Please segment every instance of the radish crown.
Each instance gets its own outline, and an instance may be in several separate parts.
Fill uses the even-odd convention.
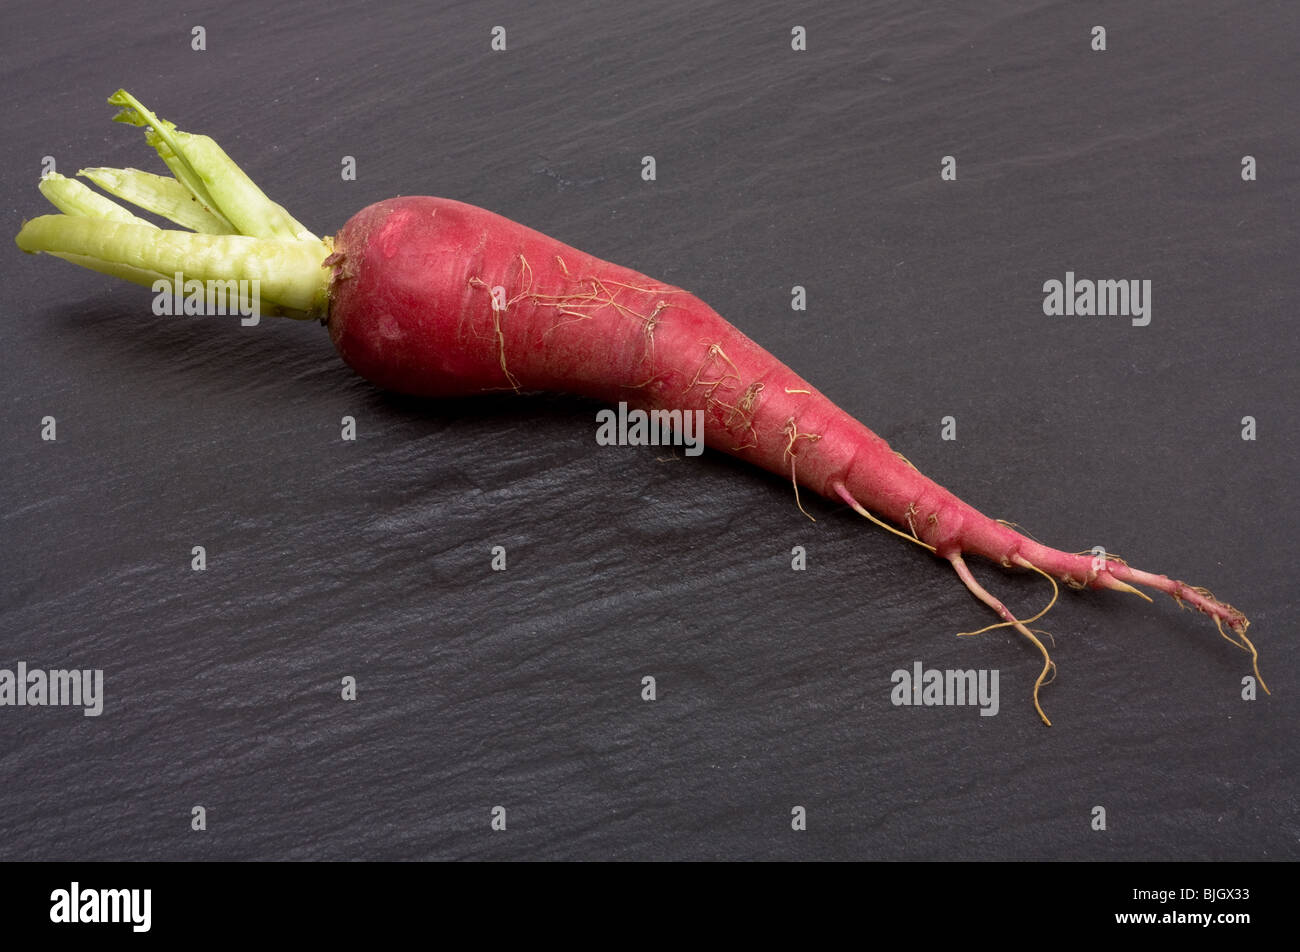
[[[258,280],[264,313],[307,319],[324,315],[329,273],[321,266],[331,250],[331,240],[318,238],[277,203],[271,201],[211,137],[178,131],[174,123],[161,119],[123,89],[107,100],[121,109],[113,120],[144,128],[146,139],[173,174],[173,178],[133,169],[90,168],[77,173],[113,195],[188,230],[163,229],[74,180],[51,172],[41,179],[40,190],[62,214],[43,216],[25,223],[15,241],[29,253],[49,253],[81,266],[147,286],[172,279],[207,281]]]

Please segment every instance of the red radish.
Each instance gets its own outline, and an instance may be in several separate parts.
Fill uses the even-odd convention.
[[[180,133],[122,92],[109,101],[126,107],[119,119],[150,127],[149,137],[192,195],[208,234],[180,233],[108,213],[79,194],[53,195],[62,184],[49,181],[47,194],[71,215],[49,216],[26,223],[17,241],[24,250],[49,252],[144,284],[177,270],[200,280],[265,277],[271,302],[289,316],[322,318],[340,355],[354,370],[381,387],[415,395],[468,395],[501,389],[565,391],[647,410],[704,411],[706,443],[791,480],[797,500],[800,486],[848,505],[865,517],[949,561],[967,588],[1004,620],[1040,650],[1044,665],[1034,685],[1035,707],[1049,725],[1037,696],[1055,666],[1030,624],[1042,615],[1020,620],[973,578],[964,557],[973,554],[1040,573],[1066,585],[1140,593],[1134,583],[1160,590],[1212,617],[1223,636],[1250,654],[1258,678],[1257,652],[1246,635],[1247,617],[1204,589],[1132,568],[1116,557],[1066,553],[1040,544],[977,511],[918,471],[885,442],[690,293],[602,260],[483,209],[442,198],[410,197],[387,200],[360,211],[331,239],[319,240],[267,199],[209,139]],[[94,170],[101,184],[128,176],[136,203],[157,184],[132,170]],[[164,179],[170,203],[177,183]]]

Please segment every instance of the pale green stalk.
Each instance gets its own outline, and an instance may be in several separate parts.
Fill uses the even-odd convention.
[[[176,179],[135,169],[89,168],[80,170],[77,174],[86,178],[113,195],[196,232],[212,234],[233,234],[238,232],[228,220],[207,208],[192,192]]]
[[[317,238],[282,208],[268,198],[210,137],[182,132],[171,122],[160,119],[124,90],[120,90],[108,99],[110,104],[122,107],[113,120],[147,128],[146,139],[177,177],[207,208],[229,220],[240,234],[254,237],[311,240]]]
[[[180,271],[184,280],[258,279],[261,297],[310,318],[324,312],[329,271],[321,266],[330,249],[321,241],[290,241],[230,235],[219,236],[158,229],[150,226],[63,215],[47,215],[25,222],[16,240],[22,250],[94,259],[94,269],[143,284]],[[105,271],[116,264],[118,271]]]
[[[107,261],[82,255],[60,252],[47,252],[57,257],[77,265],[97,272],[145,286],[152,286],[154,282],[160,279],[170,282],[174,279],[160,273],[138,268],[112,261]]]
[[[161,229],[76,181],[51,173],[39,187],[64,214],[43,216],[24,223],[15,241],[24,252],[51,254],[83,267],[150,287],[159,281],[207,282],[256,281],[262,313],[302,318],[321,318],[326,312],[330,271],[322,265],[333,247],[330,239],[319,239],[263,194],[211,138],[177,131],[173,124],[159,119],[125,91],[118,91],[108,102],[123,107],[116,120],[149,127],[146,138],[177,176],[176,180],[133,169],[85,169],[80,173],[113,194],[193,230]]]
[[[67,215],[146,225],[156,230],[157,226],[135,215],[125,208],[91,190],[81,183],[51,171],[41,178],[38,187],[41,192],[54,206]]]

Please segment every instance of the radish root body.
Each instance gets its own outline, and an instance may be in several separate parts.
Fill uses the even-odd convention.
[[[201,281],[258,278],[272,314],[323,321],[340,356],[354,370],[381,387],[419,396],[464,396],[502,389],[563,391],[660,413],[702,413],[705,443],[791,481],[797,508],[810,519],[800,489],[841,501],[871,522],[946,561],[970,593],[1001,619],[974,634],[1010,627],[1037,651],[1043,663],[1032,686],[1034,706],[1047,725],[1039,692],[1057,673],[1041,630],[1030,627],[1056,605],[1059,584],[1145,595],[1138,586],[1160,591],[1212,618],[1222,636],[1250,656],[1256,679],[1267,693],[1245,615],[1204,589],[1141,570],[1110,554],[1070,553],[1048,547],[1010,523],[985,516],[921,473],[909,460],[689,292],[597,258],[493,213],[452,200],[419,196],[382,201],[357,213],[333,238],[318,238],[262,193],[210,138],[182,133],[121,91],[109,100],[123,109],[118,119],[142,127],[176,178],[129,170],[93,169],[85,173],[96,185],[190,230],[161,229],[74,181],[50,178],[41,189],[63,213],[26,221],[16,241],[24,251],[49,253],[86,267],[146,285],[179,272]],[[1037,615],[1020,619],[976,579],[966,560],[973,555],[1043,575],[1052,585],[1052,600]]]

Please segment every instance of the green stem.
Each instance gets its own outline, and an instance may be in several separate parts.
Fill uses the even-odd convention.
[[[315,236],[277,204],[271,201],[210,137],[182,132],[171,122],[160,119],[126,91],[121,89],[107,100],[110,104],[122,107],[113,120],[139,126],[147,126],[146,139],[177,177],[206,208],[228,220],[240,234],[254,237],[296,240],[314,240]]]
[[[180,272],[184,280],[195,279],[201,281],[258,280],[261,299],[297,313],[288,316],[311,318],[321,316],[325,310],[329,273],[322,265],[330,250],[321,240],[291,241],[230,235],[210,235],[159,229],[151,225],[113,222],[100,219],[50,214],[25,222],[16,240],[22,251],[52,253],[97,270],[145,285]]]
[[[234,287],[233,282],[250,282],[263,314],[315,319],[326,314],[330,272],[322,265],[332,249],[331,239],[319,239],[278,205],[270,200],[210,137],[181,132],[120,89],[108,102],[123,107],[115,120],[146,127],[146,138],[176,175],[176,180],[133,169],[85,169],[80,173],[109,192],[194,231],[162,229],[73,180],[52,173],[41,181],[40,190],[65,214],[43,216],[24,223],[15,241],[24,252],[50,254],[83,267],[159,290],[158,281],[175,289],[175,282],[199,281],[207,294],[221,294]]]
[[[152,228],[158,227],[135,215],[116,203],[94,192],[81,183],[56,173],[47,173],[40,181],[38,187],[41,192],[54,206],[67,215],[146,225]]]
[[[228,220],[207,208],[189,189],[175,179],[135,169],[90,168],[80,170],[77,174],[86,178],[113,195],[196,232],[212,234],[232,234],[238,232]]]
[[[63,252],[51,251],[50,254],[81,267],[138,284],[151,286],[158,280],[170,281],[174,279],[159,273],[112,261],[107,261],[87,256]]]

